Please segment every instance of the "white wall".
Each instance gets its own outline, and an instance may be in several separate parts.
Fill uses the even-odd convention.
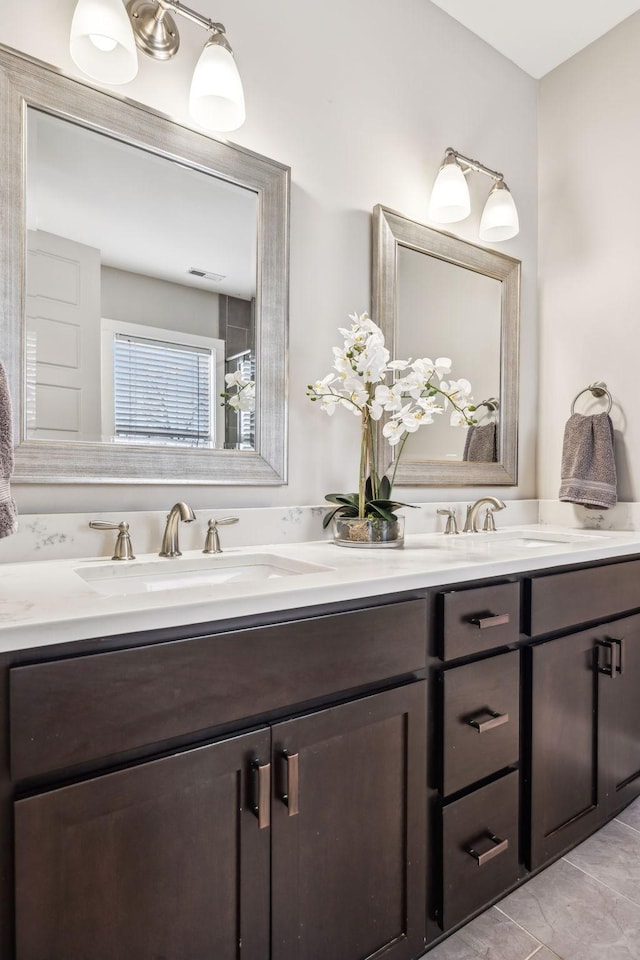
[[[606,380],[615,400],[612,417],[616,434],[619,498],[624,501],[640,500],[640,464],[635,454],[640,448],[640,420],[638,416],[638,364],[640,357],[640,245],[637,238],[640,207],[640,179],[634,166],[640,150],[638,51],[640,47],[640,16],[639,12],[545,77],[540,84],[540,290],[541,342],[539,492],[541,498],[558,498],[563,428],[575,393],[595,380]],[[580,399],[577,412],[588,413],[605,409],[601,403],[588,403],[589,395]]]
[[[397,356],[402,358],[423,356],[428,348],[431,360],[444,355],[452,360],[451,379],[468,379],[472,383],[474,403],[480,404],[483,400],[500,395],[500,377],[501,305],[502,285],[500,281],[405,247],[400,247],[397,260],[398,290]],[[435,417],[433,424],[409,436],[403,454],[409,459],[427,458],[451,462],[462,461],[467,432],[467,428],[450,426],[450,408],[446,413]],[[475,415],[486,424],[486,407]]]
[[[425,220],[429,192],[445,148],[450,145],[504,172],[519,208],[521,235],[499,247],[523,261],[520,451],[520,485],[501,491],[507,497],[530,497],[535,491],[537,347],[536,323],[537,177],[536,82],[427,0],[328,0],[320,6],[294,0],[198,0],[198,10],[226,24],[244,82],[248,116],[245,126],[233,136],[234,141],[292,166],[290,326],[290,483],[282,488],[195,488],[187,493],[194,506],[256,506],[320,502],[327,491],[354,487],[358,454],[357,418],[337,415],[331,421],[305,398],[305,385],[328,372],[337,326],[344,324],[348,312],[370,308],[370,217],[373,206],[380,202],[416,220]],[[75,0],[10,0],[3,10],[0,40],[78,76],[68,54],[68,30]],[[161,509],[186,491],[167,487],[61,486],[16,487],[15,494],[22,512],[110,509]],[[202,32],[181,20],[182,50],[169,65],[143,59],[137,79],[120,91],[186,123],[189,79],[203,42]],[[474,216],[454,231],[474,241],[489,181],[474,175],[471,182]],[[460,492],[418,487],[401,491],[404,499],[440,499]]]

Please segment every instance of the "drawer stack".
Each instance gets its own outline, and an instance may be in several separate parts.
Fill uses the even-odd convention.
[[[450,929],[514,884],[519,875],[519,775],[516,768],[520,758],[520,652],[500,649],[518,641],[520,621],[520,584],[509,582],[485,587],[451,591],[440,594],[439,646],[441,659],[448,662],[483,653],[483,659],[445,666],[439,673],[440,735],[438,773],[439,800],[438,815],[441,845],[441,894],[439,921],[444,930]]]

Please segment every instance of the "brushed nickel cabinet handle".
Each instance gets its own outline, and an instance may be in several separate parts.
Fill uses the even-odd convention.
[[[259,829],[264,829],[270,826],[270,805],[271,783],[271,764],[260,764],[258,760],[252,764],[253,786],[253,799],[252,808],[258,820]]]
[[[624,638],[606,638],[608,639],[596,641],[596,660],[598,672],[613,679],[624,674],[626,663]],[[608,650],[610,655],[609,660],[604,666],[600,666],[600,648]],[[614,653],[614,647],[616,648],[617,656]]]
[[[466,722],[481,734],[501,726],[509,722],[509,713],[501,714],[490,710],[482,711],[489,715],[489,719],[482,721],[475,718],[470,719]]]
[[[616,674],[622,672],[614,667],[614,655],[613,646],[616,641],[608,640],[596,640],[596,663],[598,672],[613,679],[616,679]],[[600,666],[600,650],[609,650],[609,662],[604,664],[604,666]]]
[[[294,816],[299,814],[299,753],[290,754],[283,750],[283,757],[286,763],[286,791],[282,796],[283,802],[287,805],[289,816]]]
[[[484,629],[508,624],[510,621],[510,616],[507,612],[506,614],[496,615],[490,615],[483,617],[473,617],[468,621],[480,629]]]
[[[487,838],[491,841],[492,845],[488,850],[482,853],[478,853],[473,847],[467,848],[467,853],[475,859],[479,868],[509,849],[509,843],[508,839],[500,839],[493,834],[487,834]]]
[[[624,638],[614,639],[612,638],[611,642],[617,646],[618,650],[618,662],[616,667],[616,671],[621,677],[624,673],[626,664],[625,649],[625,643]]]

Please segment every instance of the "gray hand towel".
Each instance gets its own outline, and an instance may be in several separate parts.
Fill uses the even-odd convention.
[[[562,455],[560,500],[572,502],[596,509],[614,507],[617,501],[617,482],[614,452],[614,438],[612,421],[607,413],[585,416],[577,413],[571,415],[566,423]]]
[[[14,457],[11,403],[5,371],[0,362],[0,538],[6,537],[16,532],[18,527],[17,520],[17,508],[10,491],[10,480],[13,470]]]
[[[497,462],[497,438],[496,421],[487,424],[470,426],[467,431],[463,456],[463,461],[490,463]]]

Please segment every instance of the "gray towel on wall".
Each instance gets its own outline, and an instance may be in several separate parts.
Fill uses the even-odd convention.
[[[462,461],[490,463],[498,461],[497,450],[497,436],[496,421],[487,424],[470,426],[467,431]]]
[[[607,413],[591,415],[572,414],[566,422],[562,455],[560,500],[572,502],[596,509],[614,507],[617,501],[617,482],[614,449],[614,438],[612,421]]]
[[[0,362],[0,539],[17,532],[17,508],[10,491],[10,481],[13,470],[14,457],[11,403],[5,371]]]

